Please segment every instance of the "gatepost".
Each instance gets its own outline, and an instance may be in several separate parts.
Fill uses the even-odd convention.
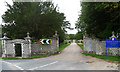
[[[10,39],[10,37],[9,39],[6,35],[6,33],[4,33],[4,37],[2,39],[2,57],[6,57],[6,41]]]
[[[25,37],[25,40],[28,41],[28,48],[30,52],[29,53],[28,57],[31,56],[31,37],[29,36],[29,32],[27,32],[27,37]]]

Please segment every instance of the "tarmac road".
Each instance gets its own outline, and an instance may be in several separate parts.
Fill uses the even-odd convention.
[[[81,54],[82,51],[80,47],[75,43],[71,43],[70,45],[63,50],[60,54],[53,56],[42,58],[33,59],[21,60],[3,60],[2,63],[2,70],[118,70],[117,65],[115,64],[109,63],[103,60],[95,58],[88,56],[86,56]]]

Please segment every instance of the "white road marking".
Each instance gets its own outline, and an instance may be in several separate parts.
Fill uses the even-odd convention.
[[[16,67],[21,70],[25,70],[19,66],[13,64],[5,61],[1,61],[3,62]]]
[[[34,70],[38,68],[42,68],[56,63],[59,61],[57,61],[47,64],[45,64],[45,65],[33,68],[27,70]]]

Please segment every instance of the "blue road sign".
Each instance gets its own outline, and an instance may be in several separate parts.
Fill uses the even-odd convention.
[[[88,45],[91,47],[92,47],[92,44]]]
[[[110,39],[106,39],[106,45],[105,54],[107,57],[107,48],[120,48],[120,39],[115,39],[117,38],[113,37]]]

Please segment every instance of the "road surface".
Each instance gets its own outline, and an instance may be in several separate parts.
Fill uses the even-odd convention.
[[[82,55],[81,53],[82,51],[80,47],[75,43],[72,43],[67,47],[58,55],[42,58],[33,59],[19,60],[3,60],[2,63],[2,69],[5,70],[117,70],[117,68],[116,64],[112,64],[100,59],[95,58],[88,56]]]

